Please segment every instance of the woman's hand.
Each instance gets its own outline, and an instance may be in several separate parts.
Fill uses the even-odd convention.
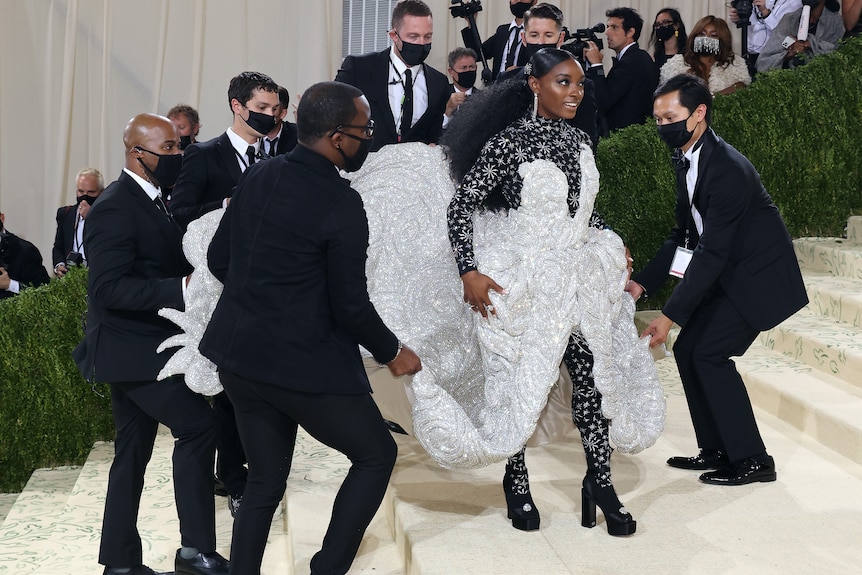
[[[496,315],[489,296],[489,290],[493,290],[499,293],[505,293],[505,290],[489,277],[474,270],[466,273],[461,276],[462,281],[464,285],[464,301],[469,304],[472,310],[480,313],[483,317],[487,318],[488,312]]]

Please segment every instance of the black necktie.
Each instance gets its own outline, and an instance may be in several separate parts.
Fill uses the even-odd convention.
[[[684,178],[686,172],[690,166],[690,161],[685,156],[683,152],[680,148],[676,148],[673,152],[671,158],[676,170],[678,175],[681,171]]]
[[[275,138],[271,140],[267,140],[269,144],[269,150],[268,154],[271,156],[275,156],[276,154],[276,150],[278,139],[278,137]]]
[[[402,115],[400,129],[400,138],[403,139],[409,131],[412,125],[413,109],[413,91],[412,72],[409,68],[405,71],[404,78],[404,94],[402,106]]]
[[[504,71],[514,65],[516,53],[520,44],[520,31],[524,29],[520,26],[518,26],[513,29],[514,33],[514,37],[511,39],[509,51],[506,60]]]
[[[163,201],[161,195],[159,194],[153,200],[157,208],[164,214],[169,218],[171,218],[171,215]]]
[[[248,165],[250,166],[255,163],[256,155],[255,149],[254,147],[250,145],[247,149],[246,155],[248,160]]]

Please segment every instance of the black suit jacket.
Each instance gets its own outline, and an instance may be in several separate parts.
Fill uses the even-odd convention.
[[[276,146],[276,155],[282,155],[287,153],[293,149],[297,144],[297,128],[296,124],[287,121],[283,121],[282,130]]]
[[[7,270],[10,279],[18,281],[21,289],[31,286],[36,287],[49,283],[50,279],[42,263],[42,256],[34,244],[6,231],[0,241],[0,261]],[[11,297],[17,294],[0,288],[0,300]]]
[[[684,277],[663,308],[663,313],[681,326],[685,325],[692,313],[712,289],[721,288],[748,324],[760,330],[770,329],[803,307],[808,300],[790,236],[772,199],[764,188],[754,167],[744,156],[709,130],[704,136],[698,166],[698,176],[693,201],[703,219],[703,234],[699,239],[690,212],[687,192],[677,194],[676,225],[656,255],[634,279],[650,293],[657,291],[666,280],[676,248],[683,245],[686,229],[696,244],[693,256]]]
[[[88,308],[84,337],[73,353],[78,368],[86,380],[111,383],[154,380],[175,349],[156,354],[156,349],[166,338],[181,331],[174,323],[157,315],[157,311],[164,307],[183,310],[182,277],[190,273],[192,268],[183,255],[181,229],[161,211],[131,176],[123,171],[117,180],[101,194],[88,213],[84,234],[89,269],[88,292]]]
[[[57,227],[52,252],[52,260],[54,268],[58,263],[65,263],[68,255],[74,248],[75,235],[76,231],[75,225],[78,218],[78,214],[77,205],[63,206],[57,210],[56,219]]]
[[[652,95],[657,86],[658,79],[652,58],[636,44],[628,48],[620,60],[616,61],[610,72],[606,75],[601,71],[601,66],[591,66],[587,71],[587,77],[595,83],[596,104],[599,112],[599,134],[604,137],[610,132],[634,124],[639,124],[652,115]]]
[[[388,144],[397,143],[397,130],[388,97],[388,88],[390,64],[390,49],[356,56],[346,56],[334,80],[352,85],[360,89],[369,101],[372,117],[376,125],[374,137],[370,150],[375,151]],[[428,93],[428,108],[407,133],[403,135],[402,142],[412,142],[437,143],[441,135],[443,116],[449,96],[449,84],[446,76],[426,64],[422,64]]]
[[[239,165],[237,155],[226,132],[216,138],[200,143],[190,145],[184,150],[182,170],[171,195],[170,210],[174,217],[183,229],[193,220],[210,211],[220,208],[224,199],[230,196],[242,172]]]
[[[477,46],[471,29],[466,27],[461,30],[462,39],[466,47],[475,50],[480,59],[483,53],[485,58],[492,61],[490,65],[492,73],[492,80],[496,80],[500,72],[500,67],[506,58],[506,46],[511,33],[510,28],[510,23],[499,25],[494,34],[482,43],[481,47]],[[527,51],[522,47],[518,54],[518,58],[514,65],[519,66],[525,65],[528,60]],[[520,34],[515,39],[516,43],[521,43]]]
[[[328,159],[299,144],[291,153],[253,166],[245,173],[210,245],[208,256],[210,270],[224,283],[224,289],[199,349],[219,367],[249,379],[304,392],[347,394],[371,391],[357,344],[369,350],[381,363],[395,358],[398,340],[381,319],[369,299],[365,274],[369,228],[361,199]]]

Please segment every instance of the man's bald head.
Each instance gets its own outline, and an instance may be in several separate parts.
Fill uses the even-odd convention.
[[[159,182],[154,180],[154,172],[162,156],[183,154],[179,147],[179,137],[175,126],[167,117],[146,113],[133,117],[126,125],[123,136],[123,140],[126,151],[126,168],[158,186]],[[169,187],[174,182],[163,182]]]
[[[168,118],[156,114],[144,113],[133,117],[126,125],[123,136],[123,140],[126,150],[128,151],[136,146],[146,147],[146,142],[153,135],[152,130],[160,130],[160,135],[164,135],[165,132],[177,139],[176,134],[176,129]]]

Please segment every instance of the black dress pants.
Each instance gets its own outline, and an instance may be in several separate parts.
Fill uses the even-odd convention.
[[[751,326],[739,313],[721,289],[714,289],[694,312],[682,330],[673,350],[683,385],[699,447],[703,449],[722,449],[732,462],[765,453],[765,449],[744,383],[730,357],[743,355],[759,334],[759,330]]]
[[[212,410],[204,397],[191,391],[180,376],[162,381],[111,383],[112,408],[116,429],[115,456],[110,470],[102,529],[99,562],[104,565],[118,567],[142,565],[142,543],[136,527],[146,467],[151,457],[159,422],[169,427],[175,440],[172,460],[175,501],[180,524],[181,545],[198,548],[202,552],[214,552],[216,547],[212,468],[216,441],[216,422]]]
[[[213,407],[218,423],[218,436],[216,466],[216,474],[223,483],[228,494],[235,498],[243,495],[247,479],[246,458],[237,428],[234,409],[230,400],[224,392],[213,396]]]
[[[311,575],[343,575],[347,572],[355,556],[367,527],[382,502],[397,455],[397,447],[388,430],[376,405],[368,393],[352,395],[318,394],[293,391],[274,385],[249,380],[221,369],[219,378],[234,406],[238,428],[248,460],[249,472],[246,488],[233,528],[230,574],[255,575],[259,573],[273,515],[283,497],[291,465],[298,424],[320,442],[346,455],[352,464],[335,498],[330,522],[320,551],[311,560]]]

